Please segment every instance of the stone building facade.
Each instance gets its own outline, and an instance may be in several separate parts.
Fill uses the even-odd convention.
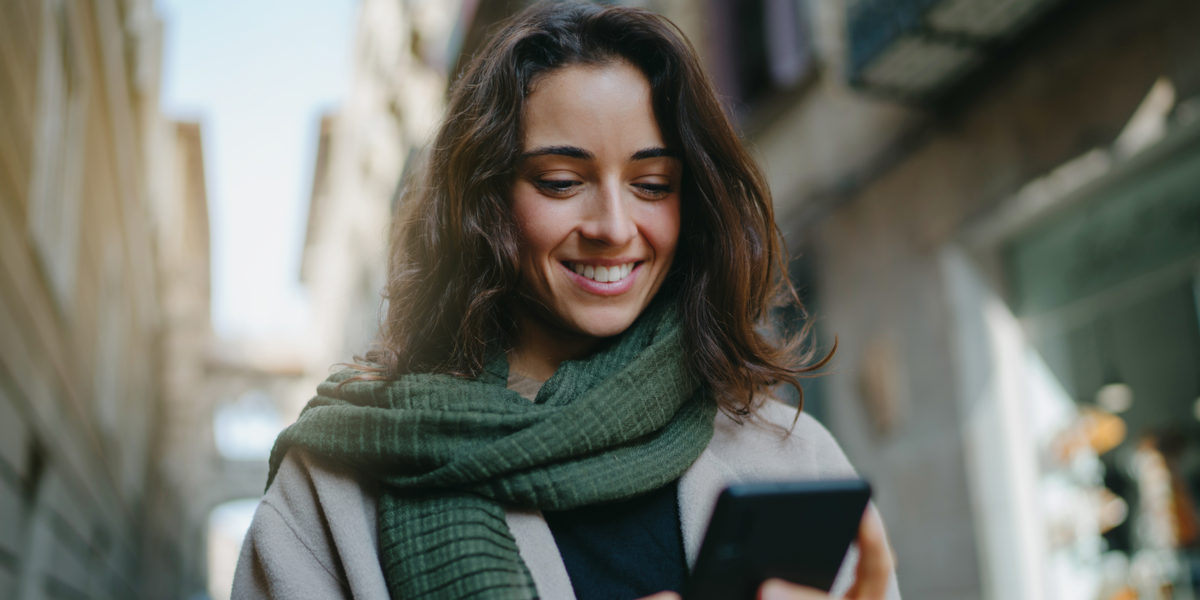
[[[150,0],[13,0],[0,7],[0,598],[185,598],[206,586],[202,536],[190,514],[189,466],[161,458],[189,452],[177,444],[199,417],[179,415],[198,402],[210,343],[207,203],[199,127],[165,119],[157,109],[162,28]]]

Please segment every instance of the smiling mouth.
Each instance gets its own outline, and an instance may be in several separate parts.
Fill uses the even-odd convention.
[[[587,265],[580,263],[565,261],[564,265],[582,277],[601,283],[611,283],[620,281],[629,276],[630,274],[640,261],[631,262],[619,265],[615,265],[608,267]]]

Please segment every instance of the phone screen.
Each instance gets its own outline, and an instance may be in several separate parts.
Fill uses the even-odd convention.
[[[763,581],[777,577],[826,591],[830,590],[851,543],[855,538],[870,496],[870,486],[863,480],[740,484],[729,487],[719,497],[694,570],[685,589],[685,600],[752,599]]]

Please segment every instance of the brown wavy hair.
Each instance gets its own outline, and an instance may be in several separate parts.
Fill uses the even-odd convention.
[[[684,329],[686,365],[711,389],[722,408],[735,417],[753,415],[757,393],[782,383],[793,385],[804,399],[797,378],[809,376],[833,355],[814,362],[815,349],[809,340],[811,321],[791,336],[771,334],[770,309],[786,304],[800,305],[786,270],[786,250],[774,220],[771,197],[765,178],[722,109],[712,83],[684,35],[666,18],[639,8],[572,2],[545,2],[522,11],[496,32],[451,88],[447,116],[425,158],[420,176],[409,182],[399,206],[391,237],[384,312],[378,345],[363,358],[373,378],[391,379],[413,372],[438,372],[474,378],[497,349],[511,349],[516,327],[508,309],[519,294],[519,230],[510,210],[510,196],[523,145],[523,107],[533,85],[550,72],[571,65],[598,65],[622,60],[640,69],[650,83],[654,113],[666,144],[678,152],[683,164],[680,238],[671,271],[659,293],[677,303]]]

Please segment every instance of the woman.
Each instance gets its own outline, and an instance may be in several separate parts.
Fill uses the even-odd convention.
[[[234,597],[634,598],[680,588],[698,549],[716,495],[728,483],[757,479],[847,477],[854,472],[831,437],[814,420],[768,398],[766,389],[820,367],[795,365],[796,344],[776,345],[759,330],[780,287],[790,293],[766,184],[723,113],[692,49],[665,19],[635,8],[556,3],[534,6],[497,34],[452,89],[448,115],[431,150],[422,181],[410,188],[393,236],[381,343],[358,368],[332,376],[272,452],[272,476],[239,561]],[[862,553],[852,598],[898,598],[880,522],[870,511],[859,536]],[[764,598],[817,598],[825,595],[773,580],[760,590]]]

